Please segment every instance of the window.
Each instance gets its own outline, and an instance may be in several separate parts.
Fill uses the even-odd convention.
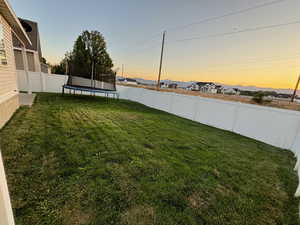
[[[30,71],[35,72],[35,67],[34,58],[34,54],[31,52],[27,52],[28,69]]]
[[[4,25],[0,24],[0,65],[7,65],[7,58],[5,48],[4,37],[3,26]]]
[[[14,52],[16,65],[16,69],[19,70],[24,70],[24,66],[22,52],[21,50],[16,50],[15,48]]]

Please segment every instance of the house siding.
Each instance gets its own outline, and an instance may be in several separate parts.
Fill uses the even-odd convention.
[[[19,106],[18,94],[17,78],[15,62],[12,39],[12,33],[11,28],[5,19],[0,14],[0,23],[2,24],[3,28],[4,41],[7,59],[7,65],[0,65],[0,129],[7,122]]]
[[[7,100],[1,101],[0,104],[0,130],[12,116],[17,109],[18,109],[19,105],[19,97],[17,93],[15,94],[9,95],[9,97],[7,97]]]

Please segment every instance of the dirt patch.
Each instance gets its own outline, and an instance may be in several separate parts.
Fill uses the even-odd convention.
[[[62,211],[63,224],[77,225],[81,225],[90,224],[94,219],[95,215],[93,214],[91,214],[91,210],[87,210],[84,212],[81,210],[77,208],[68,209],[70,208],[64,208]]]
[[[205,209],[207,208],[209,204],[207,200],[207,199],[204,198],[201,193],[196,192],[194,193],[188,197],[188,202],[190,207],[196,209]]]
[[[226,196],[234,195],[234,192],[226,187],[222,185],[219,184],[216,188],[216,192],[221,195],[225,197]]]
[[[124,212],[121,216],[121,224],[126,225],[153,225],[156,223],[155,216],[155,212],[154,208],[148,205],[137,205]]]

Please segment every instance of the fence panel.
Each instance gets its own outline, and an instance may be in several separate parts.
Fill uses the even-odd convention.
[[[42,90],[42,86],[41,81],[42,83],[41,73],[39,72],[29,72],[29,76],[31,89],[32,92],[41,92]]]
[[[48,74],[44,74],[45,79],[46,87],[45,91],[48,92],[57,93],[61,93],[62,91],[62,86],[67,83],[68,76],[64,75]]]
[[[292,111],[265,107],[245,104],[241,104],[238,111],[236,121],[236,125],[233,132],[235,132],[248,137],[282,148],[291,150],[293,145],[300,126],[300,113]]]
[[[195,120],[198,122],[208,125],[227,130],[232,131],[235,121],[236,116],[236,112],[238,105],[237,103],[227,102],[219,100],[210,99],[206,99],[198,97],[197,101],[196,114]]]
[[[178,116],[189,119],[194,120],[195,115],[196,105],[195,96],[190,96],[177,94],[173,94],[173,99],[171,107],[171,113],[172,113]]]

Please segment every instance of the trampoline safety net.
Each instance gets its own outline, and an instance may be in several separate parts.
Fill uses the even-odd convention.
[[[71,65],[69,65],[69,73],[68,78],[67,85],[70,86],[82,88],[86,88],[99,90],[112,91],[116,91],[116,74],[113,72],[105,73],[97,72],[96,68],[95,67],[94,72],[90,71],[81,71],[79,70],[77,65],[76,67]]]

